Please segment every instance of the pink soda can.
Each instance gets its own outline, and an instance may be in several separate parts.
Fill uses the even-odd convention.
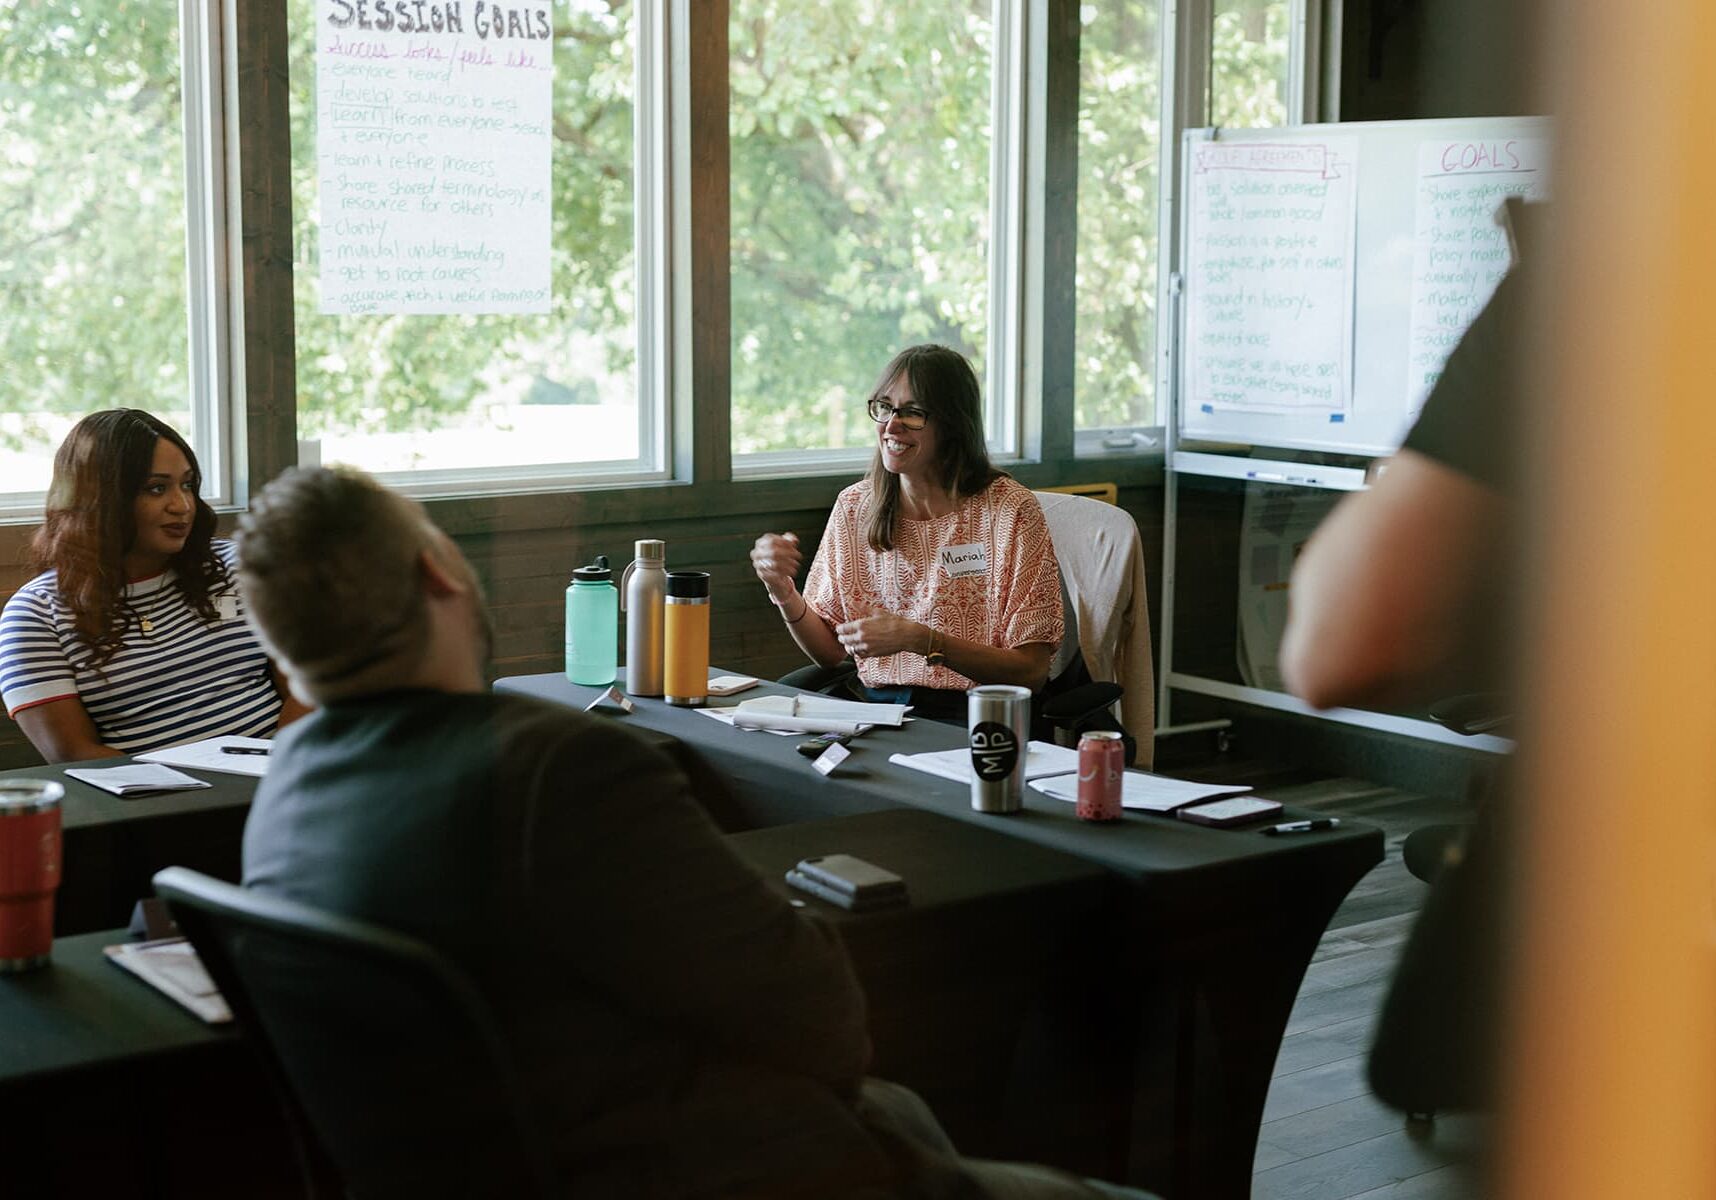
[[[1076,814],[1080,820],[1099,822],[1119,821],[1123,811],[1123,778],[1125,754],[1122,734],[1110,731],[1092,731],[1082,735],[1078,748],[1078,780]]]

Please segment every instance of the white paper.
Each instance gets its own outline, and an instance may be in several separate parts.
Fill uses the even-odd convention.
[[[270,755],[266,754],[234,754],[225,752],[223,747],[241,747],[266,750],[272,749],[272,742],[266,739],[236,736],[222,736],[137,755],[139,761],[168,764],[172,766],[260,777],[267,773]]]
[[[189,942],[182,938],[142,943],[124,943],[104,948],[104,952],[113,962],[141,978],[209,1024],[231,1022],[231,1013],[223,997],[216,988]]]
[[[811,717],[869,725],[902,726],[910,705],[842,700],[814,694],[800,694],[787,696],[766,696],[744,701],[735,707],[734,712],[749,715],[783,715],[797,717]]]
[[[1352,401],[1354,274],[1357,222],[1357,138],[1334,137],[1310,143],[1208,142],[1193,147],[1189,196],[1188,291],[1194,298],[1187,311],[1188,405],[1196,409],[1347,414]]]
[[[151,763],[137,763],[104,768],[66,768],[65,775],[117,795],[137,795],[172,791],[201,789],[211,787],[209,783],[184,774],[167,766]]]
[[[1130,770],[1123,773],[1123,808],[1164,813],[1208,797],[1230,795],[1250,791],[1251,787],[1243,785],[1217,785],[1177,780],[1154,774]],[[1073,803],[1077,798],[1078,776],[1076,772],[1035,780],[1030,786],[1046,795]]]
[[[735,728],[734,715],[736,709],[729,707],[718,708],[703,707],[690,710]],[[755,732],[762,732],[785,736],[793,736],[801,732],[787,729],[771,728],[743,727]]]
[[[1413,278],[1409,333],[1407,394],[1411,413],[1415,416],[1439,377],[1449,354],[1512,264],[1506,233],[1494,217],[1506,198],[1515,195],[1533,201],[1549,198],[1549,140],[1508,138],[1493,141],[1439,140],[1419,145]]]
[[[546,313],[551,307],[550,182],[553,62],[553,7],[549,0],[510,0],[505,4],[356,4],[343,0],[316,0],[317,157],[320,194],[319,256],[323,313]]]
[[[971,781],[971,750],[962,746],[954,749],[910,755],[896,754],[890,756],[890,762],[966,784]],[[1028,744],[1024,775],[1027,780],[1074,771],[1077,767],[1077,749],[1032,740]]]

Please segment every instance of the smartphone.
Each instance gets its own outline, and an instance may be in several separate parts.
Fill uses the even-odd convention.
[[[810,758],[817,758],[831,745],[850,746],[851,735],[832,733],[823,733],[798,743],[796,748],[798,753]]]
[[[1199,804],[1180,809],[1176,814],[1180,819],[1193,823],[1218,827],[1224,827],[1248,823],[1257,819],[1277,815],[1283,810],[1280,802],[1253,797],[1234,797]]]
[[[732,675],[724,675],[707,681],[707,694],[714,696],[726,696],[742,692],[756,686],[760,681],[755,677]]]
[[[793,869],[786,873],[786,881],[792,886],[851,911],[866,911],[902,905],[908,902],[905,881],[897,874],[850,855],[835,854],[804,859]]]

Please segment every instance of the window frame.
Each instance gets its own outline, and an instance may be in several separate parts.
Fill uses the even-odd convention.
[[[230,228],[231,203],[227,182],[236,142],[226,120],[230,91],[222,0],[177,0],[171,6],[178,22],[182,153],[185,195],[186,373],[191,429],[185,432],[202,470],[202,498],[218,510],[234,506],[238,493],[240,448],[235,433],[236,394],[232,330],[242,322],[242,307],[232,281],[238,274]],[[47,491],[0,491],[0,524],[37,523],[45,513]]]
[[[549,528],[570,512],[611,511],[613,499],[591,506],[576,498],[585,492],[625,498],[635,510],[683,514],[685,486],[714,499],[761,487],[770,496],[823,494],[828,476],[861,471],[870,449],[735,456],[730,442],[729,249],[726,0],[639,0],[635,18],[637,87],[634,120],[639,409],[657,416],[639,435],[651,468],[478,470],[437,476],[418,471],[392,482],[450,514],[522,528]],[[187,203],[187,259],[196,318],[197,435],[213,503],[227,511],[242,507],[258,483],[297,463],[285,6],[224,0],[179,0],[185,79],[196,69],[201,87],[185,86],[187,172],[198,172],[200,210]],[[990,336],[986,385],[997,456],[1018,476],[1041,485],[1089,476],[1144,480],[1160,475],[1162,424],[1129,429],[1126,450],[1102,445],[1107,430],[1076,430],[1071,375],[1075,215],[1069,228],[1065,200],[1069,172],[1076,188],[1076,129],[1065,129],[1069,95],[1076,127],[1078,0],[994,0],[996,61],[992,73]],[[1157,343],[1158,415],[1173,396],[1168,376],[1179,264],[1177,196],[1181,132],[1206,120],[1210,0],[1160,0],[1162,74],[1159,311],[1169,326]],[[1313,120],[1333,63],[1320,35],[1339,29],[1339,0],[1290,0],[1292,111]],[[40,521],[41,497],[11,498],[0,509],[0,522]]]

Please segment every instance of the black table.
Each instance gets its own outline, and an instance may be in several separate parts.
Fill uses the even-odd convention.
[[[102,947],[127,939],[122,929],[56,939],[51,965],[22,975],[0,975],[0,1160],[6,1163],[2,1194],[45,1198],[102,1196],[113,1200],[233,1196],[290,1198],[302,1194],[292,1147],[258,1062],[233,1030],[208,1026],[105,958]]]
[[[877,1073],[924,1093],[953,1135],[974,1152],[1019,1154],[1014,1143],[1028,1136],[1059,1160],[1101,1173],[1107,1147],[1094,1143],[1075,1101],[1114,1091],[1101,1029],[1057,1021],[1056,1001],[1070,971],[1087,978],[1109,957],[1093,954],[1089,934],[1112,907],[1110,875],[1081,860],[928,814],[898,810],[734,834],[734,847],[783,892],[836,926],[866,990]],[[126,939],[123,929],[57,938],[50,967],[0,979],[0,1151],[6,1151],[8,1181],[29,1180],[29,1194],[77,1196],[293,1195],[298,1185],[287,1133],[258,1064],[231,1028],[208,1027],[136,978],[105,961],[101,947]],[[780,878],[801,857],[843,851],[891,866],[909,881],[909,907],[856,915],[788,890]],[[1062,1105],[1041,1091],[1045,1082],[1073,1096]],[[99,1162],[86,1161],[90,1144],[104,1148]]]
[[[1248,1196],[1252,1161],[1273,1063],[1299,984],[1328,920],[1354,884],[1383,858],[1382,830],[1353,822],[1334,830],[1283,838],[1262,837],[1256,829],[1209,829],[1150,814],[1130,813],[1115,826],[1078,822],[1070,805],[1027,789],[1026,811],[1002,818],[972,811],[968,787],[891,764],[890,754],[950,749],[963,744],[963,730],[929,721],[872,732],[852,742],[852,757],[830,777],[821,778],[795,750],[797,739],[733,729],[694,711],[635,697],[636,712],[613,718],[631,728],[669,734],[683,743],[697,778],[724,782],[715,816],[729,829],[765,827],[824,817],[914,807],[1007,834],[1102,866],[1124,884],[1112,936],[1130,1025],[1116,1043],[1134,1064],[1126,1177],[1173,1200]],[[600,692],[551,674],[497,680],[495,689],[583,708]],[[790,689],[767,684],[717,705]]]
[[[55,930],[60,937],[126,925],[138,898],[152,894],[152,874],[168,865],[183,865],[232,882],[239,877],[242,831],[257,782],[253,777],[188,769],[186,773],[210,783],[210,788],[123,799],[65,775],[63,766],[39,766],[2,772],[0,778],[45,778],[63,783],[62,822],[64,843],[62,881],[56,901]],[[71,766],[102,767],[132,762],[130,758],[111,758]]]

